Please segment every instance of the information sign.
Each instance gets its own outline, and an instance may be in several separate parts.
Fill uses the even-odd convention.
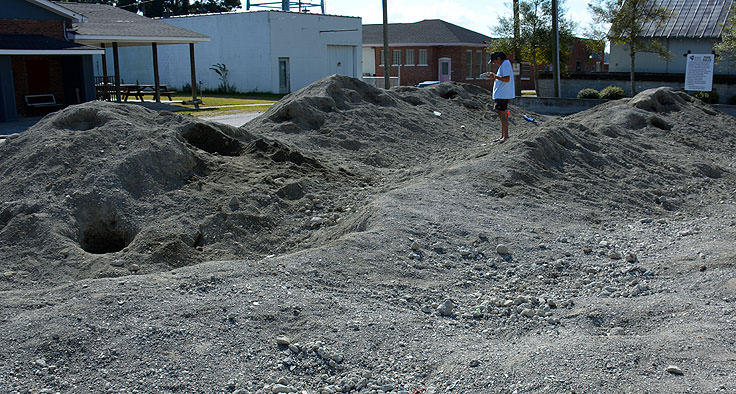
[[[714,71],[714,54],[688,54],[686,57],[686,66],[685,85],[684,89],[687,91],[711,91]]]

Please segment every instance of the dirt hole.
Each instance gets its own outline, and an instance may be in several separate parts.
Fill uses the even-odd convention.
[[[242,151],[242,146],[238,141],[228,136],[208,125],[202,124],[195,124],[182,132],[182,135],[188,143],[211,154],[217,154],[225,156],[238,156]]]
[[[125,223],[114,215],[102,215],[94,217],[89,223],[80,224],[79,235],[79,243],[81,248],[88,253],[99,254],[114,253],[122,250],[130,244],[135,237],[136,233],[135,229]]]

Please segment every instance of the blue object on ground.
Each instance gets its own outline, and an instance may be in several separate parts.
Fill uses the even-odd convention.
[[[537,121],[533,118],[527,115],[523,115],[523,118],[526,120],[535,124],[537,124]]]
[[[438,84],[441,82],[439,81],[425,81],[416,85],[416,87],[424,87]]]

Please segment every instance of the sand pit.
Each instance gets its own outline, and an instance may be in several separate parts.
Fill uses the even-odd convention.
[[[347,77],[331,76],[289,95],[240,129],[140,107],[96,102],[65,108],[0,146],[0,329],[7,335],[0,353],[2,392],[181,392],[294,393],[731,392],[736,390],[735,286],[736,196],[736,120],[684,94],[663,87],[566,117],[551,118],[511,108],[511,141],[492,145],[500,127],[487,90],[454,82],[423,89],[405,87],[384,91]],[[521,115],[532,115],[540,124],[527,123]]]

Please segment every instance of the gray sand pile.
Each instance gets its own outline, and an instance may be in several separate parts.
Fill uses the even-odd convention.
[[[0,145],[0,329],[6,337],[0,352],[0,392],[70,392],[397,393],[736,392],[736,307],[736,205],[736,120],[667,87],[651,90],[567,117],[548,118],[511,107],[511,141],[492,145],[500,127],[487,90],[451,82],[427,89],[402,87],[384,92],[347,77],[331,76],[286,97],[261,116],[240,129],[130,106],[94,102],[50,114],[32,129]],[[522,114],[537,118],[539,125],[524,121]]]

